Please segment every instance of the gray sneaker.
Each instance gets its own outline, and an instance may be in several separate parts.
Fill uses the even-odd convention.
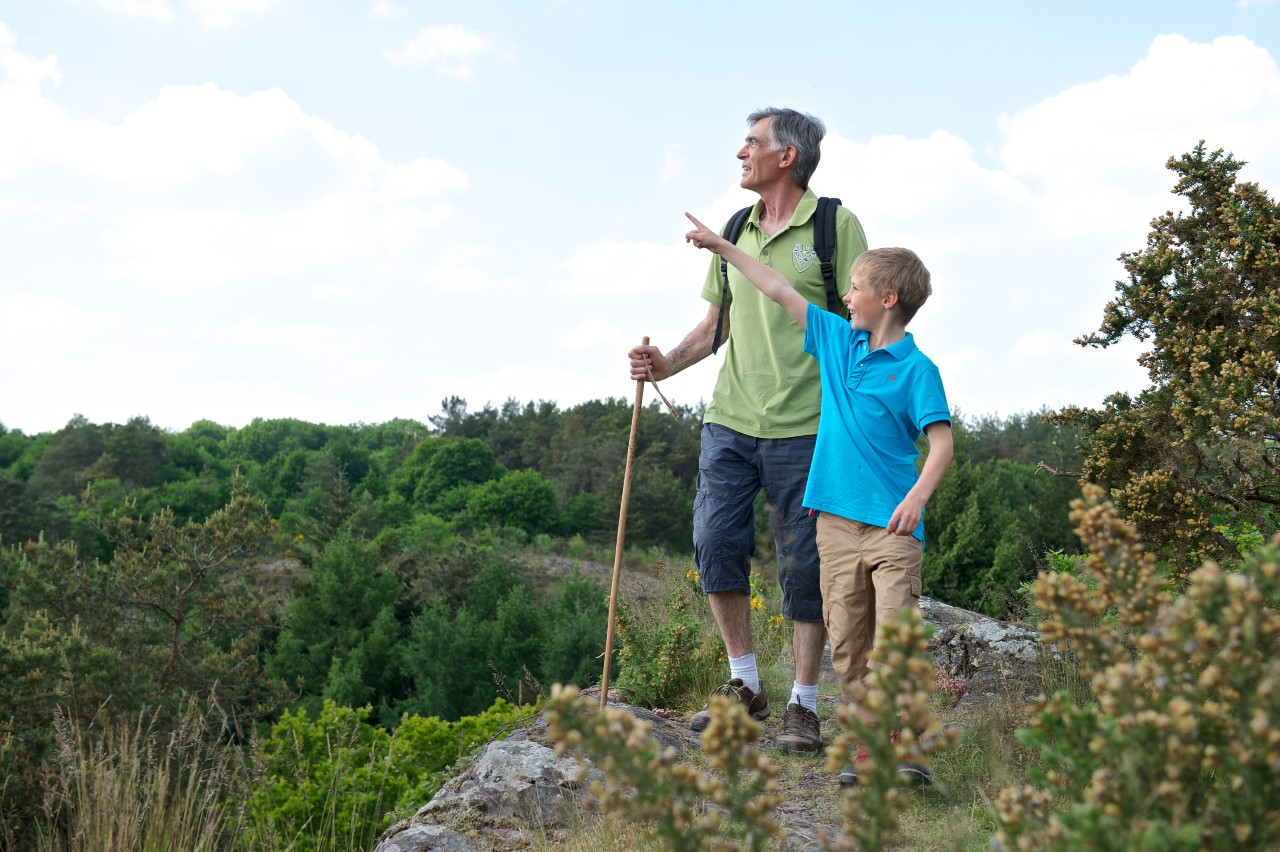
[[[932,786],[932,774],[926,766],[912,761],[903,761],[898,763],[896,768],[899,776],[909,784],[913,786]]]
[[[896,770],[901,779],[911,786],[922,787],[932,786],[932,775],[929,769],[921,764],[909,761],[902,761],[897,764]],[[859,785],[859,774],[854,763],[850,763],[845,766],[838,775],[838,781],[840,785],[845,787]]]
[[[775,741],[776,746],[784,752],[816,753],[822,750],[822,743],[819,720],[816,714],[800,704],[793,702],[787,705],[782,722],[782,731]]]
[[[758,721],[764,720],[771,715],[767,697],[762,686],[760,692],[756,693],[746,686],[740,678],[733,678],[715,687],[710,696],[724,695],[738,698],[746,707],[749,715]],[[693,714],[690,720],[690,729],[695,732],[702,732],[710,722],[709,703],[703,709]]]

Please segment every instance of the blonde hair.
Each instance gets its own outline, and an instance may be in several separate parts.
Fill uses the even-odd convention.
[[[855,259],[850,274],[860,274],[863,285],[879,295],[892,291],[898,294],[898,306],[902,313],[904,324],[910,321],[932,293],[930,273],[916,253],[910,249],[897,247],[871,249]]]

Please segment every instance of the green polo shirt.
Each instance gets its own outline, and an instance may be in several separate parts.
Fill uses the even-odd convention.
[[[728,268],[728,307],[730,334],[720,351],[725,357],[703,422],[720,424],[756,438],[784,438],[817,434],[820,408],[820,382],[817,362],[803,351],[805,333],[783,308],[766,298],[730,264]],[[743,227],[737,245],[751,256],[782,273],[807,300],[826,309],[826,289],[813,245],[813,219],[818,200],[812,190],[806,190],[787,226],[771,237],[759,227],[760,201]],[[843,296],[850,288],[850,269],[854,259],[867,249],[866,237],[856,216],[843,207],[837,208],[834,265],[838,292]],[[720,305],[722,286],[719,256],[714,256],[702,290],[702,298],[713,304]]]

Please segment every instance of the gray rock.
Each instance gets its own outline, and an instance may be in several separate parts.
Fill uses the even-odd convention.
[[[557,758],[552,750],[540,742],[514,737],[485,745],[461,774],[448,781],[436,795],[411,818],[391,827],[382,837],[374,852],[416,852],[420,849],[476,849],[521,848],[529,845],[534,836],[555,838],[564,834],[582,816],[591,781],[604,776],[597,770],[587,770],[572,757]],[[431,836],[467,839],[473,846],[411,846],[401,839],[410,830],[420,837],[422,830],[438,833]]]
[[[468,837],[438,825],[415,825],[405,821],[397,832],[376,847],[376,852],[479,852],[484,848]]]
[[[996,700],[1027,701],[1042,690],[1045,661],[1057,658],[1058,649],[1042,644],[1038,629],[996,620],[981,614],[922,597],[919,602],[923,620],[937,628],[929,643],[929,649],[938,667],[968,682],[962,703]]]

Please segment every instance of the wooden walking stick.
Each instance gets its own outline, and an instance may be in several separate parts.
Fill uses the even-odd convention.
[[[629,494],[635,455],[638,429],[645,381],[640,378],[637,383],[622,490],[609,604],[608,619],[603,671],[600,694],[600,710],[607,706],[610,669],[613,641],[615,618],[629,500]],[[642,345],[649,345],[649,336],[644,336]]]

